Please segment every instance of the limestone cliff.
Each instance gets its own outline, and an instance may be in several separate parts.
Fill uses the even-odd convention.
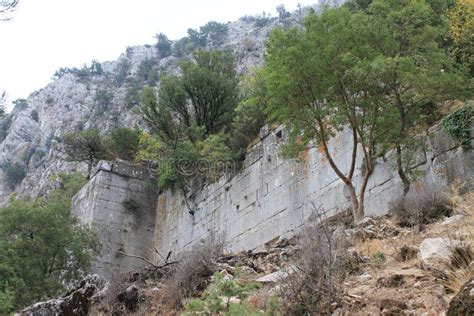
[[[114,81],[118,65],[126,61],[130,66],[129,78],[135,76],[141,63],[146,60],[154,60],[154,69],[169,72],[177,72],[179,59],[190,57],[188,53],[178,58],[175,53],[165,58],[159,58],[154,44],[141,46],[130,47],[115,61],[100,63],[104,73],[100,75],[93,75],[85,79],[75,74],[68,73],[55,80],[42,89],[33,93],[20,105],[15,108],[7,119],[4,130],[4,139],[0,139],[0,204],[5,203],[12,191],[21,196],[35,197],[45,193],[50,189],[53,176],[62,171],[71,171],[86,168],[81,164],[67,162],[61,148],[61,136],[68,132],[91,128],[99,128],[103,134],[119,125],[123,127],[143,126],[135,106],[126,105],[127,84],[118,86]],[[207,48],[228,49],[234,53],[237,63],[237,71],[241,74],[262,62],[263,57],[264,42],[271,28],[284,25],[276,19],[267,19],[263,23],[254,18],[243,18],[235,22],[227,24],[227,32],[217,40],[207,40]],[[26,168],[26,177],[14,189],[5,182],[5,171],[7,164],[19,163]],[[105,90],[113,95],[106,106],[100,105],[95,95]],[[294,24],[300,17],[295,14],[285,21],[285,25]]]

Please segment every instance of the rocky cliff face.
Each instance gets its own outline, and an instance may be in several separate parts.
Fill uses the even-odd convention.
[[[137,125],[144,127],[137,112],[136,104],[132,106],[126,104],[126,97],[129,86],[125,84],[119,86],[114,80],[119,65],[126,62],[130,65],[129,78],[136,76],[142,62],[152,60],[154,69],[177,73],[179,60],[175,53],[168,57],[160,59],[154,45],[130,47],[115,61],[101,63],[104,75],[91,75],[86,78],[82,78],[76,74],[67,73],[52,82],[42,89],[33,93],[21,104],[16,106],[8,118],[9,122],[4,129],[4,139],[0,139],[0,204],[6,203],[11,193],[34,197],[46,193],[54,184],[54,175],[64,171],[85,170],[84,165],[67,161],[62,149],[61,136],[66,133],[89,128],[99,128],[104,134],[117,126],[130,127]],[[294,14],[283,23],[275,19],[260,20],[253,18],[244,18],[227,25],[228,31],[216,41],[207,40],[207,48],[229,49],[235,54],[237,69],[240,74],[261,63],[263,59],[264,42],[270,30],[275,27],[296,24],[302,12]],[[18,164],[24,167],[27,176],[14,187],[6,182],[7,165]],[[111,97],[106,105],[100,103],[96,95],[102,91],[107,91]],[[188,51],[181,59],[189,57]]]

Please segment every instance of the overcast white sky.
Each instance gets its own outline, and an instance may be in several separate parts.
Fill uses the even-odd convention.
[[[10,101],[19,98],[26,98],[30,93],[43,87],[49,82],[56,69],[60,67],[78,67],[95,59],[101,61],[114,60],[129,46],[155,43],[154,35],[162,31],[172,39],[177,39],[186,35],[187,28],[197,28],[211,20],[222,22],[234,21],[242,16],[258,14],[264,11],[276,15],[275,7],[282,3],[291,11],[296,9],[297,4],[308,5],[318,0],[234,0],[230,1],[192,0],[173,0],[167,1],[151,0],[21,0],[12,21],[0,23],[0,91],[6,90]]]

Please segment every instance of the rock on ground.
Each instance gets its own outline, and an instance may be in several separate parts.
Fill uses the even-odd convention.
[[[421,259],[423,263],[430,264],[441,261],[445,262],[449,260],[451,252],[451,249],[459,243],[459,241],[446,238],[426,238],[421,244],[419,248],[419,254]]]
[[[50,300],[45,302],[40,302],[26,308],[22,312],[22,314],[30,316],[68,315],[89,315],[90,307],[95,295],[101,291],[105,287],[106,283],[104,279],[97,275],[90,275],[80,282],[78,286],[59,298]]]

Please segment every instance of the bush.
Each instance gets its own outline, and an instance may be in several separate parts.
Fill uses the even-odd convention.
[[[8,130],[10,127],[12,122],[12,118],[11,115],[8,115],[0,119],[0,142],[4,140],[8,134]]]
[[[442,120],[442,126],[445,132],[456,139],[460,142],[464,150],[468,150],[471,149],[471,134],[470,136],[471,129],[474,123],[474,105],[470,104],[472,105],[467,105],[450,114]]]
[[[196,296],[206,289],[210,277],[216,272],[217,268],[216,260],[222,254],[223,248],[223,242],[219,240],[210,240],[199,246],[195,246],[194,249],[181,255],[178,263],[173,272],[165,281],[165,285],[163,303],[173,309],[182,308],[185,299]]]
[[[129,85],[125,95],[124,102],[127,108],[131,108],[136,106],[139,105],[139,94],[140,86],[136,79],[132,80],[131,79],[130,85]]]
[[[438,219],[451,214],[452,210],[452,205],[446,193],[439,189],[438,189],[431,185],[427,185],[421,189],[415,192],[411,191],[404,197],[396,200],[395,202],[391,203],[391,211],[398,225],[411,227],[416,226],[421,226],[432,222]]]
[[[7,303],[7,309],[18,309],[39,300],[44,300],[58,295],[65,290],[66,286],[82,279],[87,273],[92,259],[98,254],[100,247],[97,237],[90,229],[79,224],[77,220],[70,212],[71,200],[72,196],[77,193],[84,183],[84,176],[72,175],[60,175],[61,180],[56,190],[45,197],[34,200],[14,200],[7,206],[0,208],[0,310],[6,307],[1,305]]]
[[[140,81],[151,86],[154,86],[159,79],[159,74],[155,67],[157,64],[156,60],[152,59],[145,59],[139,64],[136,75],[136,78]]]
[[[351,272],[359,270],[347,262],[354,262],[348,258],[346,249],[338,249],[339,245],[337,244],[332,231],[328,224],[323,221],[320,224],[308,226],[302,233],[299,240],[299,247],[301,250],[296,257],[293,266],[293,271],[286,278],[282,280],[281,289],[282,308],[284,309],[284,314],[300,315],[329,314],[341,303],[341,285],[346,276]],[[347,267],[351,267],[349,272]]]
[[[158,51],[158,57],[160,58],[164,58],[170,56],[172,51],[171,41],[169,40],[165,34],[161,33],[156,35],[157,41],[156,47]]]
[[[13,163],[15,164],[8,163],[4,169],[7,183],[10,188],[13,189],[25,178],[26,174],[26,170],[25,166],[19,163]]]
[[[127,78],[130,73],[131,63],[126,59],[122,59],[117,65],[114,71],[115,75],[114,76],[114,81],[117,86],[120,86],[124,84],[127,79]]]
[[[39,116],[37,110],[32,110],[31,112],[31,116],[34,121],[38,122],[39,120]]]
[[[101,109],[104,110],[108,107],[113,98],[113,93],[109,91],[105,90],[98,90],[95,95],[95,100]]]
[[[224,278],[222,274],[218,272],[214,274],[215,282],[211,289],[204,292],[201,299],[193,299],[188,302],[185,307],[185,311],[189,314],[204,314],[208,313],[230,315],[258,315],[258,311],[254,307],[247,303],[241,301],[244,299],[254,290],[260,288],[260,283],[254,282],[243,283],[234,280],[240,273],[237,268],[233,278]],[[240,299],[241,303],[230,303],[229,300],[232,297],[236,297]]]
[[[113,155],[121,159],[129,161],[133,161],[138,152],[139,148],[140,136],[140,131],[135,129],[125,128],[119,128],[113,132],[108,136],[106,140],[107,148]]]

